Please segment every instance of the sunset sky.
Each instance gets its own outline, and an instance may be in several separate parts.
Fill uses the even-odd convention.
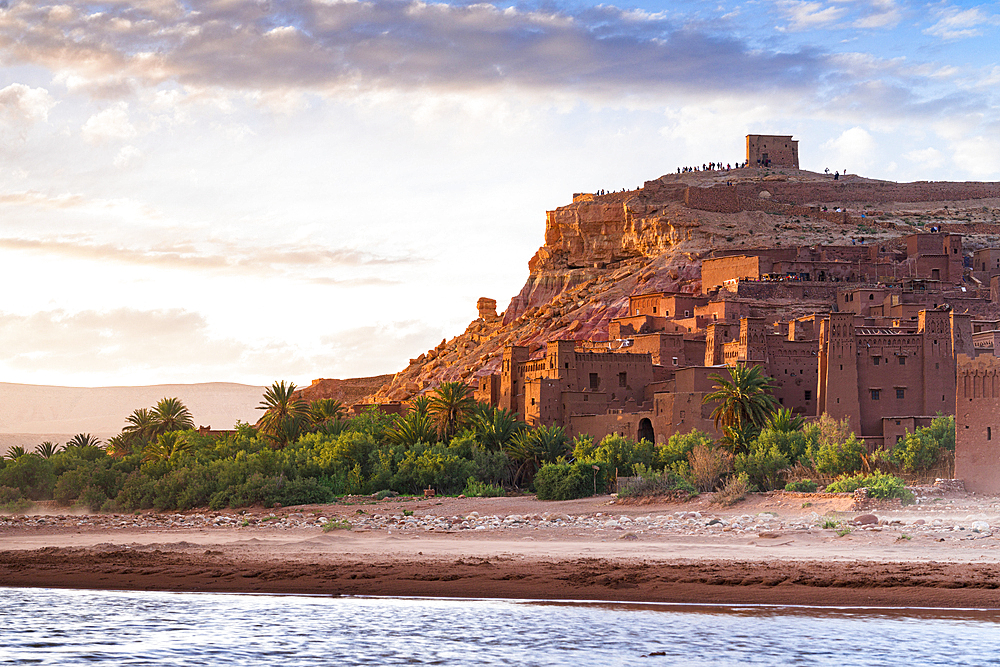
[[[1000,180],[1000,4],[879,0],[706,2],[426,4],[421,2],[116,0],[59,4],[0,1],[0,381],[84,386],[220,381],[260,384],[396,372],[412,357],[465,330],[480,295],[496,298],[502,310],[527,278],[527,261],[543,240],[545,210],[569,203],[573,192],[634,187],[683,165],[742,159],[746,133],[792,134],[799,140],[802,168],[838,170],[895,180]]]

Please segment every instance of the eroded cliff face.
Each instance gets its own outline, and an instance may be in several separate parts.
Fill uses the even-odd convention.
[[[418,356],[367,399],[374,402],[405,401],[446,381],[466,381],[499,372],[503,347],[512,344],[528,346],[533,354],[539,354],[547,341],[563,338],[584,341],[606,341],[609,321],[626,313],[629,295],[662,291],[700,293],[700,260],[713,250],[741,251],[756,247],[823,244],[849,244],[856,235],[871,241],[888,241],[925,229],[932,221],[941,224],[943,230],[966,234],[966,249],[994,244],[1000,207],[999,184],[942,184],[937,190],[922,184],[887,184],[851,175],[833,183],[829,176],[796,170],[770,171],[751,169],[728,172],[703,172],[666,176],[646,183],[642,189],[603,195],[576,195],[572,203],[546,213],[545,242],[528,263],[529,274],[525,284],[500,318],[474,319],[465,332]],[[842,222],[810,216],[798,210],[783,214],[759,210],[726,210],[725,206],[695,207],[695,200],[712,202],[714,195],[725,195],[724,202],[739,202],[738,195],[779,199],[790,203],[850,209],[855,218],[845,215]],[[877,212],[871,205],[872,196],[892,192],[894,203],[880,202]],[[958,205],[940,206],[949,196],[962,197]]]

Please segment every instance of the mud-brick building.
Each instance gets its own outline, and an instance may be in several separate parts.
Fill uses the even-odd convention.
[[[506,346],[502,356],[498,406],[518,414],[530,425],[565,425],[570,414],[603,414],[611,410],[634,411],[643,407],[647,386],[667,378],[662,371],[654,366],[649,353],[593,352],[578,351],[574,340],[557,340],[548,342],[543,358],[531,360],[527,346]]]
[[[955,477],[964,480],[966,489],[977,493],[1000,494],[1000,358],[992,355],[959,355],[957,361],[956,401],[955,405],[956,427]]]
[[[849,419],[851,429],[866,440],[870,448],[884,445],[883,419],[901,416],[912,417],[954,413],[956,353],[973,354],[971,317],[940,308],[920,311],[916,327],[873,327],[864,325],[864,319],[849,313],[833,313],[820,324],[819,353],[818,409],[837,419]]]
[[[792,135],[746,135],[746,155],[748,166],[763,166],[799,168],[798,140],[792,140]]]
[[[768,324],[763,317],[742,318],[738,324],[714,323],[707,328],[705,366],[760,365],[767,376],[774,380],[774,395],[782,406],[800,415],[813,416],[817,414],[818,343],[815,337],[804,333],[811,333],[812,318],[805,318],[801,325],[793,322],[784,327],[785,333]]]

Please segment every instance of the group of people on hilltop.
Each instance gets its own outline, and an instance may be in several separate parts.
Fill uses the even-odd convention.
[[[720,162],[708,162],[710,163],[700,165],[701,167],[696,166],[677,167],[677,174],[705,171],[729,171],[733,169],[738,169],[745,168],[748,162],[736,163],[734,167],[732,163],[727,163],[724,165]]]
[[[594,194],[598,196],[603,195],[609,194],[615,192],[622,192],[631,191],[624,188],[616,191],[607,191],[603,189],[597,190]],[[634,189],[637,191],[641,189],[641,187],[638,187]]]

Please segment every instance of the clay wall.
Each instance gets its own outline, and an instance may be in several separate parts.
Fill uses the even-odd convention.
[[[695,315],[704,318],[713,322],[718,321],[737,321],[743,317],[750,316],[750,306],[746,302],[723,298],[723,299],[706,304],[695,308]]]
[[[712,259],[703,260],[701,269],[702,273],[702,292],[706,293],[715,288],[723,285],[727,280],[747,278],[757,279],[764,273],[769,272],[771,263],[767,260],[757,256],[735,256]]]
[[[955,478],[964,479],[966,489],[971,492],[991,494],[1000,494],[1000,358],[992,356],[980,356],[973,359],[966,355],[960,355],[957,362]]]
[[[492,374],[478,378],[476,388],[474,389],[473,396],[475,400],[485,403],[493,407],[499,407],[500,389],[500,374]]]
[[[983,284],[989,284],[994,276],[1000,275],[1000,248],[986,248],[974,252],[973,257],[973,271],[972,275]]]
[[[844,206],[855,202],[873,205],[891,203],[960,201],[993,198],[1000,198],[1000,182],[924,182],[902,183],[854,181],[850,179],[835,181],[831,177],[829,181],[812,183],[782,182],[767,182],[750,186],[771,192],[771,200],[791,204],[824,204],[829,207],[836,205]]]

